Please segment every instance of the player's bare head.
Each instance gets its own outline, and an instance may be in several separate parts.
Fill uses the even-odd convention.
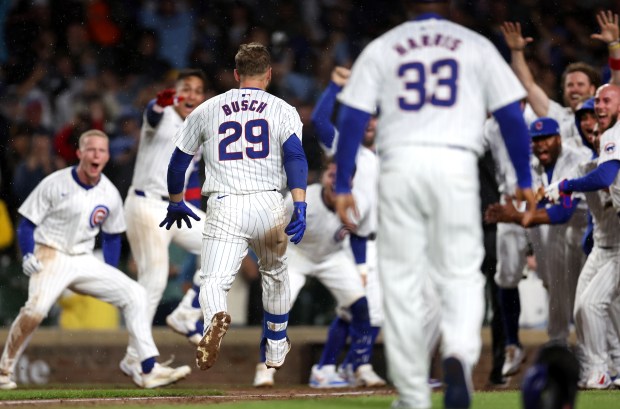
[[[447,15],[449,11],[450,0],[405,0],[405,4],[411,13],[415,14],[419,14],[431,12],[437,13],[443,15]]]
[[[596,89],[600,84],[601,80],[599,72],[593,67],[588,64],[581,62],[577,62],[568,65],[564,71],[561,80],[563,96],[565,105],[570,107],[574,112],[581,99],[593,96]]]
[[[596,90],[594,98],[594,107],[600,132],[602,133],[614,125],[617,121],[620,110],[620,87],[610,84],[604,84]]]
[[[107,141],[109,140],[108,135],[104,132],[100,130],[96,129],[91,129],[86,131],[81,134],[78,141],[80,151],[84,149],[87,143],[87,139],[92,137],[96,137],[103,138]]]
[[[267,47],[262,44],[255,42],[251,42],[253,43],[241,44],[235,57],[235,66],[237,72],[240,77],[250,76],[248,77],[260,76],[266,74],[271,66],[271,57]]]
[[[191,77],[195,77],[201,80],[203,84],[203,85],[207,83],[207,79],[205,74],[203,70],[199,69],[189,68],[182,70],[178,72],[176,83],[178,84],[184,80]]]

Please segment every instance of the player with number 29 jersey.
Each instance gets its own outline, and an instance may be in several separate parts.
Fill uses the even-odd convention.
[[[243,88],[231,90],[208,100],[191,113],[174,139],[176,146],[185,153],[194,154],[202,143],[205,162],[205,182],[201,193],[206,196],[214,192],[240,194],[264,191],[283,190],[286,186],[286,176],[282,171],[283,164],[282,145],[292,135],[301,139],[302,131],[302,123],[296,110],[287,103],[263,90],[250,88]]]

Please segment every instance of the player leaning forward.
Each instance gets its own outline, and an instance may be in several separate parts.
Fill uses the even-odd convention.
[[[241,44],[235,58],[235,79],[240,82],[240,88],[231,90],[207,100],[188,116],[174,139],[176,146],[168,167],[168,186],[170,198],[167,215],[161,226],[180,228],[184,219],[189,226],[189,217],[200,220],[181,200],[185,172],[196,151],[202,146],[205,165],[205,181],[201,193],[208,197],[202,253],[200,299],[205,321],[205,334],[197,349],[197,365],[204,371],[216,362],[221,342],[232,320],[227,310],[226,297],[249,246],[257,256],[262,279],[264,319],[261,347],[265,348],[267,367],[281,367],[290,348],[290,343],[286,335],[289,310],[291,306],[289,282],[285,254],[288,233],[291,237],[291,241],[298,244],[305,230],[305,192],[307,180],[307,163],[301,142],[302,123],[296,110],[287,103],[265,91],[271,79],[270,55],[265,46],[258,43]],[[285,230],[286,214],[283,197],[280,192],[288,184],[294,203],[293,217]]]
[[[345,223],[349,221],[348,211],[355,206],[349,183],[354,167],[356,152],[364,133],[364,128],[376,106],[381,107],[377,128],[377,150],[380,156],[378,249],[385,310],[385,340],[389,373],[399,395],[394,408],[431,408],[430,389],[427,383],[430,360],[430,352],[425,341],[422,292],[424,279],[430,277],[440,297],[443,368],[445,385],[444,402],[445,408],[469,408],[472,399],[471,380],[472,369],[478,360],[481,346],[480,334],[484,308],[484,281],[480,269],[484,254],[477,168],[478,156],[483,153],[482,130],[487,113],[491,111],[498,122],[516,171],[519,185],[530,206],[528,222],[535,207],[529,170],[529,140],[519,101],[526,92],[493,45],[479,34],[442,18],[449,13],[449,2],[436,0],[409,0],[410,9],[416,18],[400,25],[377,38],[366,47],[354,64],[349,81],[339,96],[341,106],[338,128],[341,132],[337,150],[336,209]]]
[[[45,178],[34,190],[18,210],[23,217],[18,227],[18,239],[21,250],[24,255],[23,272],[30,277],[28,300],[11,326],[0,363],[0,389],[12,389],[16,387],[13,377],[16,365],[34,332],[64,289],[69,288],[76,292],[93,296],[118,307],[122,310],[129,335],[129,344],[138,352],[142,371],[132,379],[141,387],[153,388],[174,382],[190,373],[191,369],[187,365],[176,369],[158,364],[155,359],[159,354],[153,339],[150,324],[146,318],[147,299],[145,290],[136,282],[114,267],[118,264],[121,246],[120,234],[125,230],[125,221],[120,194],[116,188],[102,172],[109,158],[109,144],[107,135],[99,130],[90,130],[80,135],[78,153],[79,165],[57,171]],[[104,263],[93,255],[94,239],[102,230]]]

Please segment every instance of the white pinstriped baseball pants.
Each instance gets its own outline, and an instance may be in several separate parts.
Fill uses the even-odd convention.
[[[205,320],[205,331],[214,314],[221,311],[227,311],[227,294],[250,246],[258,258],[259,271],[262,277],[262,298],[264,310],[272,314],[281,315],[289,312],[291,305],[289,281],[285,252],[287,247],[288,238],[284,232],[286,212],[282,195],[277,190],[243,195],[224,194],[211,194],[208,200],[203,236],[200,295],[199,297]]]
[[[69,255],[46,246],[36,245],[35,254],[44,268],[30,277],[29,283],[28,300],[11,326],[0,364],[0,370],[4,373],[12,373],[32,334],[38,325],[47,315],[52,305],[56,302],[62,291],[68,288],[78,293],[92,296],[121,308],[129,335],[129,345],[136,350],[140,360],[159,355],[152,336],[150,321],[145,320],[147,304],[145,290],[136,282],[119,270],[96,258],[93,254]]]
[[[620,331],[620,272],[620,247],[609,249],[603,249],[595,245],[584,266],[577,286],[574,313],[578,343],[582,346],[587,370],[606,373],[608,361],[608,346],[617,344]]]
[[[398,390],[400,401],[409,406],[419,408],[431,408],[428,383],[430,352],[427,347],[424,331],[425,300],[423,294],[424,281],[429,275],[434,285],[441,303],[442,356],[458,356],[466,366],[466,377],[479,358],[484,304],[484,277],[480,271],[484,251],[483,242],[476,154],[462,150],[438,147],[415,146],[391,151],[381,161],[378,245],[379,249],[379,268],[384,294],[385,320],[385,342],[390,376]]]

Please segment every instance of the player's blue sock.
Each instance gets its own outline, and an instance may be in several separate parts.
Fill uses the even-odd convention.
[[[199,286],[194,284],[192,288],[195,292],[195,295],[193,300],[192,301],[192,307],[195,308],[201,308],[199,300],[200,287]]]
[[[288,313],[279,315],[277,314],[271,314],[264,310],[263,325],[263,332],[259,349],[259,354],[260,362],[266,362],[266,347],[267,339],[276,340],[285,339],[287,335]]]
[[[521,310],[520,303],[519,292],[518,288],[499,288],[499,300],[501,309],[503,314],[506,339],[506,345],[516,345],[521,347],[518,334],[519,328],[519,318]]]
[[[369,318],[368,305],[366,297],[362,297],[350,306],[352,317],[349,333],[351,337],[351,344],[347,359],[352,365],[355,371],[360,365],[368,363],[370,359],[371,343],[371,328]]]
[[[203,335],[204,333],[204,320],[202,319],[200,319],[196,321],[195,325],[195,329],[187,334],[187,337],[189,337],[195,334],[198,334]]]
[[[142,371],[145,375],[146,374],[150,373],[154,367],[156,361],[155,357],[150,357],[152,358],[148,358],[141,362]]]
[[[319,368],[325,365],[335,365],[337,361],[338,356],[341,352],[346,344],[349,331],[350,324],[346,321],[336,316],[332,322],[328,330],[327,338],[325,344],[319,364]]]

